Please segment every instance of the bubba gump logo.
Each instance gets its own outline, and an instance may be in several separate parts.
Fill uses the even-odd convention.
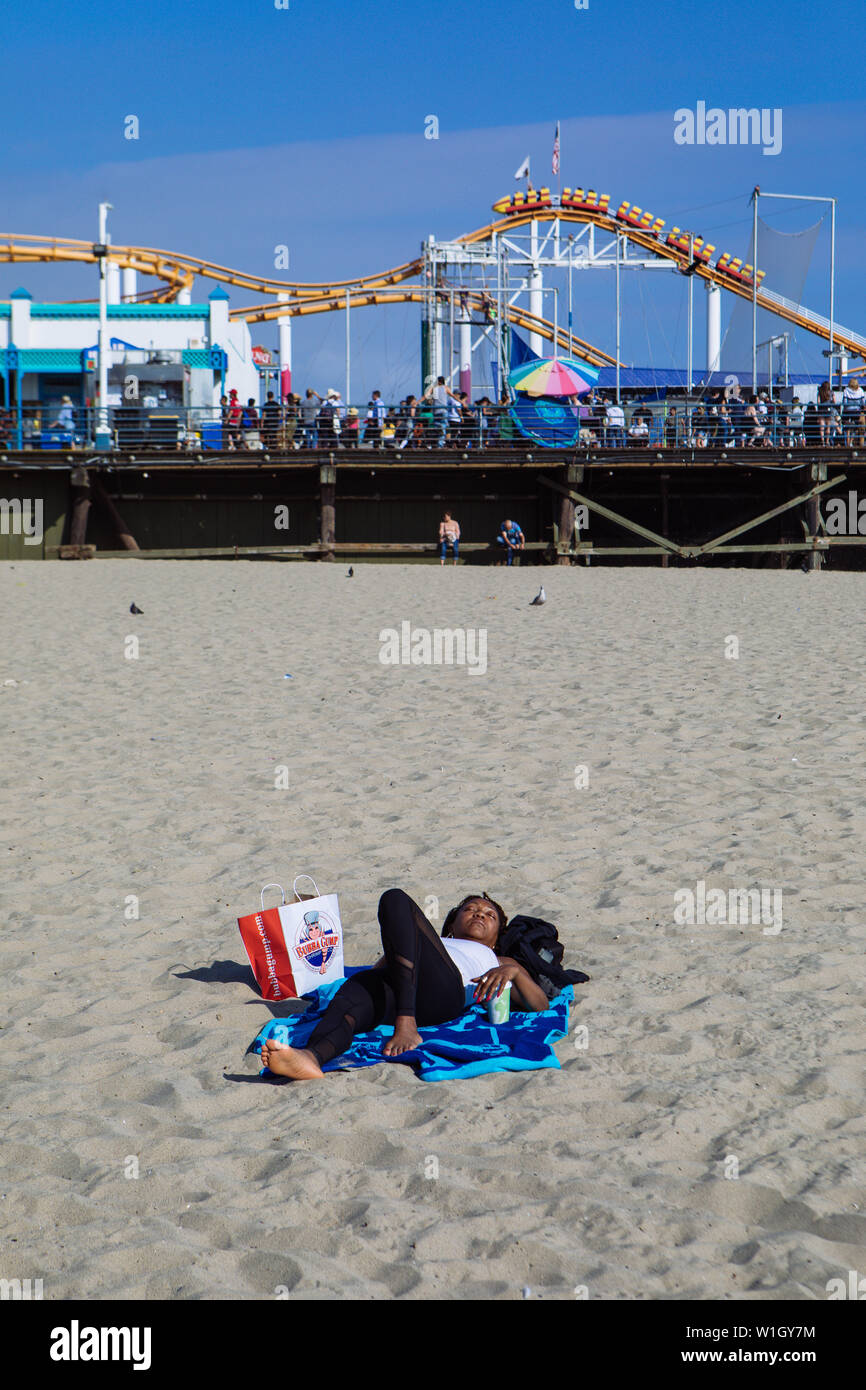
[[[326,972],[329,963],[340,943],[339,929],[327,913],[319,910],[312,910],[305,912],[295,940],[294,948],[295,956],[309,968],[322,975]]]

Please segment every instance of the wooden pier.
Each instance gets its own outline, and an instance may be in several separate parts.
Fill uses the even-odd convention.
[[[828,534],[820,509],[827,500],[866,490],[866,449],[552,451],[490,450],[481,451],[355,452],[306,451],[279,456],[212,454],[199,459],[175,453],[56,456],[34,452],[8,453],[0,468],[0,558],[235,558],[295,560],[436,561],[439,517],[448,508],[461,523],[460,563],[487,563],[502,557],[495,538],[504,517],[518,521],[528,541],[520,563],[736,564],[819,567],[832,552],[834,568],[861,568],[866,534]],[[15,529],[15,503],[41,498],[44,533],[38,545]]]

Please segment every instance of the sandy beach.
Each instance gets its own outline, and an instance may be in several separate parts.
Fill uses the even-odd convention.
[[[0,707],[4,737],[0,898],[3,1088],[0,1277],[42,1279],[45,1299],[89,1298],[300,1299],[575,1299],[825,1299],[828,1280],[866,1269],[862,857],[866,817],[862,700],[864,575],[734,570],[468,568],[398,565],[326,565],[100,560],[0,565]],[[556,1069],[425,1084],[399,1063],[331,1075],[319,1084],[264,1084],[246,1047],[275,1010],[256,993],[235,919],[257,907],[260,885],[306,872],[339,896],[349,965],[377,958],[376,900],[393,885],[445,911],[467,892],[486,890],[506,908],[556,922],[570,966],[586,971]],[[487,667],[382,664],[380,633],[402,625],[485,632]],[[676,894],[778,891],[779,921],[675,921]],[[529,607],[543,577],[548,603]]]

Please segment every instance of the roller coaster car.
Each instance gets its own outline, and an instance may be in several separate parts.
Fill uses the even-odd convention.
[[[518,191],[508,197],[497,200],[492,206],[494,212],[507,215],[521,213],[531,208],[552,207],[552,201],[549,188],[544,187],[540,190]]]
[[[714,269],[741,282],[753,284],[753,266],[748,263],[744,265],[741,259],[731,257],[730,253],[722,253]],[[765,276],[765,272],[758,270],[756,278],[758,286]]]
[[[498,200],[493,205],[493,211],[499,213],[508,215],[523,212],[527,202],[527,196],[523,191],[518,191],[509,196]]]
[[[561,206],[574,209],[589,210],[607,214],[609,209],[610,194],[599,195],[593,190],[585,191],[580,187],[572,189],[564,189],[561,198]]]
[[[705,244],[702,237],[697,237],[692,246],[693,258],[701,261],[705,264],[709,262],[715,249],[714,244]]]
[[[675,226],[668,234],[665,240],[665,244],[684,251],[688,252],[690,248],[690,239],[688,234]]]
[[[644,212],[637,206],[632,206],[627,202],[623,202],[617,210],[616,218],[642,230],[650,230],[653,224],[653,217],[651,213]]]

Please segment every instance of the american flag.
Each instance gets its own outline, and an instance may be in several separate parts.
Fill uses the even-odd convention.
[[[560,163],[560,126],[558,121],[557,123],[553,150],[552,165],[552,172],[555,176],[559,173]]]

